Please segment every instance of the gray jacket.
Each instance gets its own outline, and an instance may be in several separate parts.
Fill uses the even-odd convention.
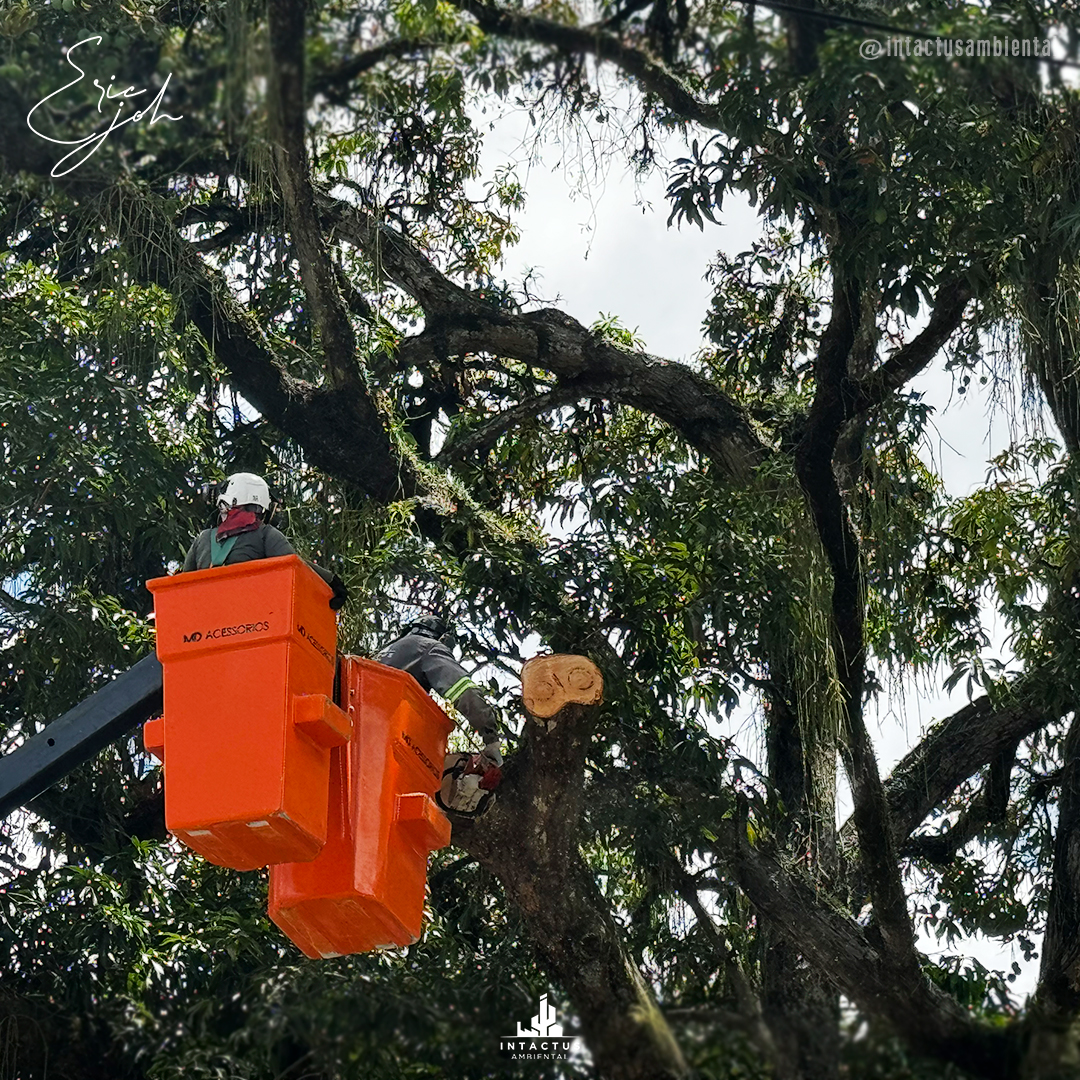
[[[257,529],[237,535],[234,544],[225,559],[225,566],[265,558],[272,558],[296,553],[292,543],[273,525],[262,524]],[[204,530],[197,536],[187,554],[181,572],[207,569],[211,567],[211,535],[215,530],[209,528]],[[316,571],[325,577],[325,572]]]
[[[272,525],[261,524],[257,529],[236,535],[234,544],[224,559],[224,565],[232,565],[254,560],[296,554],[295,549],[285,535]],[[181,572],[208,569],[211,565],[211,539],[214,529],[205,529],[195,539],[185,558]],[[339,575],[308,561],[303,560],[335,591],[330,603],[331,609],[338,610],[349,596]]]
[[[494,711],[450,651],[440,640],[422,634],[408,633],[385,648],[376,657],[377,662],[405,671],[413,676],[425,691],[433,690],[455,705],[479,734],[486,745],[498,741],[498,722]]]

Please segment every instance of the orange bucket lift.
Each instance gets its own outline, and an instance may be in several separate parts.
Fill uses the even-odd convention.
[[[409,674],[361,658],[343,657],[340,664],[340,707],[335,703],[336,619],[328,604],[332,591],[300,558],[292,555],[154,579],[146,583],[155,598],[158,655],[163,669],[164,715],[144,724],[144,745],[164,763],[166,826],[189,847],[214,863],[244,871],[270,864],[269,917],[309,956],[315,958],[410,944],[420,937],[428,853],[449,844],[451,825],[432,798],[440,785],[447,738],[454,725]]]
[[[154,598],[157,627],[157,653],[163,668],[164,714],[144,726],[144,745],[166,764],[165,809],[167,827],[188,846],[213,863],[245,871],[276,862],[313,859],[323,847],[327,833],[327,793],[331,748],[344,745],[352,733],[349,719],[333,702],[336,650],[336,619],[328,604],[332,590],[295,554],[147,581]]]
[[[350,744],[333,752],[329,809],[330,833],[324,850],[314,861],[273,865],[270,871],[269,917],[311,958],[336,956],[388,946],[405,946],[420,938],[428,852],[448,845],[452,826],[431,797],[440,787],[443,757],[452,723],[409,674],[361,658],[345,657],[342,667],[342,693],[355,729]]]

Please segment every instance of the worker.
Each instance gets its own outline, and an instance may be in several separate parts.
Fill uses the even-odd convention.
[[[494,799],[494,791],[501,779],[502,758],[497,718],[494,711],[443,641],[448,629],[445,620],[436,616],[424,616],[403,626],[400,636],[377,655],[377,662],[410,673],[425,691],[434,691],[457,708],[480,737],[484,746],[483,752],[473,754],[450,753],[444,761],[443,783],[436,800],[444,809],[475,817],[489,809]]]
[[[181,573],[266,558],[295,554],[295,548],[282,532],[268,522],[273,503],[268,484],[262,477],[251,473],[236,473],[228,476],[217,502],[219,525],[204,530],[197,536],[186,555]],[[337,574],[309,562],[309,566],[330,585],[333,595],[329,603],[331,609],[338,610],[348,598],[347,590]]]

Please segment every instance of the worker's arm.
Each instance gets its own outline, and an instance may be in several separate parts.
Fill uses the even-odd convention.
[[[334,591],[329,606],[334,610],[340,609],[348,598],[348,592],[343,582],[338,575],[308,560],[303,561],[320,576]],[[273,526],[267,525],[264,540],[266,557],[270,558],[296,553],[292,544],[282,532]]]
[[[456,660],[450,650],[438,640],[421,638],[423,650],[421,664],[427,680],[432,688],[457,708],[483,740],[487,754],[497,763],[502,763],[498,749],[499,739],[498,721],[494,711],[480,692],[477,685]]]
[[[265,558],[273,558],[287,555],[296,554],[294,546],[282,532],[272,525],[265,525],[264,542]]]
[[[200,542],[204,534],[200,533],[192,543],[185,557],[181,572],[190,572],[198,569],[199,552]]]

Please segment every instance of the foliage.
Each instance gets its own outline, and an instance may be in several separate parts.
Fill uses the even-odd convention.
[[[783,1057],[795,1012],[769,974],[768,951],[801,920],[779,918],[745,869],[760,856],[874,948],[881,918],[865,838],[835,829],[837,755],[851,773],[863,705],[911,678],[960,690],[995,722],[1012,710],[1037,717],[1005,754],[998,747],[945,790],[897,856],[915,926],[959,951],[962,934],[990,935],[1035,956],[1061,876],[1054,844],[1075,823],[1062,788],[1079,672],[1076,360],[1077,94],[1022,61],[888,56],[869,64],[851,28],[729,3],[602,4],[599,24],[583,5],[320,1],[307,5],[309,187],[337,292],[319,298],[303,276],[270,115],[275,72],[263,4],[247,0],[18,1],[0,10],[0,125],[13,148],[0,173],[0,621],[0,729],[8,750],[151,649],[149,579],[174,569],[209,512],[200,487],[238,468],[266,473],[284,495],[280,523],[304,554],[343,573],[356,599],[340,621],[340,647],[369,654],[416,611],[447,610],[506,718],[509,752],[528,764],[532,734],[513,687],[522,656],[542,648],[589,653],[605,672],[605,703],[577,766],[584,806],[575,841],[627,971],[640,972],[696,1075],[720,1080],[827,1075]],[[11,821],[2,842],[0,1011],[15,1077],[245,1078],[593,1075],[587,1056],[556,1067],[498,1059],[497,1042],[549,992],[568,1026],[596,1022],[565,974],[551,972],[507,870],[455,846],[432,860],[429,929],[409,950],[305,963],[264,918],[265,879],[212,868],[162,836],[157,774],[134,743],[115,746]],[[715,256],[703,352],[681,367],[650,355],[628,312],[601,313],[587,330],[503,276],[528,189],[509,168],[480,174],[485,111],[514,107],[666,178],[671,224],[710,229],[739,197],[757,209],[763,233],[748,251]],[[906,383],[931,365],[970,381],[1013,383],[1055,426],[995,457],[985,483],[960,498],[946,492],[927,449],[933,411]],[[160,89],[173,120],[119,127],[75,172],[49,176],[64,150],[26,134],[24,115],[67,77],[60,50],[94,34],[82,54],[96,79]],[[833,1072],[869,1080],[994,1074],[869,1013],[866,995],[844,1032]],[[955,952],[921,966],[921,979],[980,1022],[979,1037],[1020,1030],[1010,982]],[[889,5],[888,18],[959,37],[1042,36],[1056,7],[946,3]],[[38,117],[58,139],[83,138],[100,111],[89,77]],[[755,766],[716,732],[732,716],[754,717],[767,753]],[[331,362],[326,303],[346,310],[356,345],[343,376]],[[832,484],[837,518],[857,546],[850,580],[816,498]],[[834,402],[827,363],[850,295],[850,332]],[[842,410],[823,466],[805,467],[826,411]],[[806,961],[798,969],[856,999],[847,975]],[[919,366],[911,358],[927,321],[949,325]],[[880,373],[911,363],[873,401],[852,405]],[[1007,629],[1008,657],[988,656],[990,613]],[[383,451],[400,483],[389,495],[370,478]],[[949,289],[965,298],[949,322]],[[602,60],[629,82],[614,89]]]

